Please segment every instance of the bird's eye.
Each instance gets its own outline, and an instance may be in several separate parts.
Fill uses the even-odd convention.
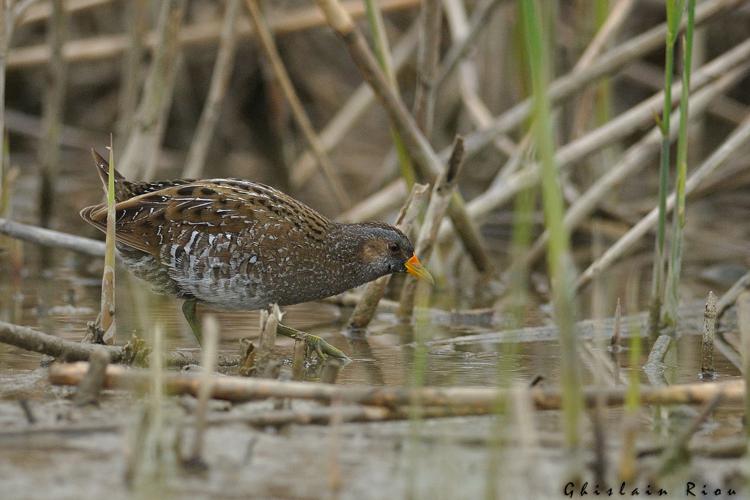
[[[392,253],[396,253],[400,251],[400,246],[396,243],[390,243],[389,245],[389,249]]]

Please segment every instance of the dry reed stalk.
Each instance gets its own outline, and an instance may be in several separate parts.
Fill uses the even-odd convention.
[[[367,83],[362,83],[351,95],[334,116],[319,133],[320,142],[328,153],[333,149],[365,114],[375,100],[375,96]],[[417,46],[418,36],[418,24],[414,23],[401,38],[393,49],[392,60],[394,76],[402,69],[413,54]],[[292,165],[290,182],[293,189],[299,189],[310,178],[315,168],[315,159],[310,151],[306,150]],[[347,213],[358,208],[358,204],[350,208]],[[402,189],[403,193],[402,198],[406,195],[406,189]],[[396,200],[395,207],[401,201]]]
[[[660,79],[663,75],[657,66],[643,61],[636,61],[622,71],[622,76],[633,82],[641,85],[649,89],[655,90],[662,89],[663,83]],[[706,111],[714,116],[728,122],[733,125],[739,124],[746,115],[749,107],[729,96],[724,95],[716,97],[715,103]]]
[[[701,378],[705,380],[710,380],[715,378],[714,356],[714,343],[716,326],[717,312],[717,299],[715,294],[709,290],[704,315],[704,326],[702,338],[701,359]]]
[[[445,0],[444,5],[448,22],[454,42],[452,47],[460,48],[465,47],[465,40],[475,40],[478,35],[476,31],[481,29],[489,22],[495,6],[500,4],[494,0],[486,0],[483,4],[476,7],[471,20],[471,25],[467,20],[464,6],[462,0]],[[491,124],[493,117],[492,113],[483,101],[478,90],[478,77],[476,67],[472,59],[461,60],[459,75],[459,87],[462,100],[470,118],[478,128],[485,128]],[[500,134],[492,141],[495,148],[509,157],[513,156],[517,148],[516,144],[506,134]],[[439,78],[443,75],[441,63],[440,74],[434,78],[435,94],[441,82]],[[479,20],[478,15],[490,17]],[[446,57],[450,56],[450,52]]]
[[[105,254],[101,298],[100,315],[94,328],[98,331],[95,339],[97,343],[114,344],[116,332],[115,311],[115,273],[116,215],[115,206],[116,202],[115,195],[115,164],[113,146],[110,138],[108,173],[108,180],[106,193],[107,199],[107,219],[105,245]],[[99,161],[98,155],[92,149],[92,155],[95,162]]]
[[[502,0],[483,0],[480,4],[475,7],[467,26],[464,26],[461,34],[454,33],[455,40],[441,62],[435,81],[436,92],[438,92],[447,79],[460,62],[464,60],[467,54],[474,45],[478,36],[486,25],[492,18],[496,8],[502,3]],[[446,12],[449,18],[451,9],[447,3],[446,8]]]
[[[660,92],[631,108],[610,121],[563,146],[556,153],[556,162],[561,171],[570,168],[573,164],[611,144],[624,139],[630,135],[637,132],[646,124],[653,120],[654,113],[663,107],[664,93]],[[494,182],[489,189],[469,202],[466,209],[472,218],[479,219],[508,201],[520,191],[539,181],[539,168],[531,165],[516,173],[507,177],[501,182]],[[750,59],[750,41],[744,41],[707,64],[693,75],[692,88],[697,90],[720,78]],[[440,240],[444,242],[450,233],[450,227],[444,223],[440,233]],[[681,83],[677,81],[672,88],[674,93],[680,93]],[[466,139],[468,148],[470,135]]]
[[[201,178],[208,152],[220,114],[222,104],[231,78],[237,41],[236,34],[237,19],[240,6],[240,0],[227,0],[225,10],[218,50],[213,70],[206,101],[189,149],[182,176],[189,178]]]
[[[579,71],[572,71],[552,81],[547,88],[547,95],[552,105],[556,105],[598,79],[616,72],[632,61],[662,47],[667,28],[664,23],[622,43],[598,57],[591,65]],[[468,159],[488,145],[497,134],[509,132],[524,123],[529,117],[531,110],[531,99],[526,99],[495,118],[491,127],[466,135],[466,154]],[[743,0],[711,0],[701,4],[696,10],[695,21],[696,26],[707,22],[716,16],[740,5]],[[448,151],[442,151],[441,155],[448,155]]]
[[[65,96],[67,73],[67,66],[62,56],[62,47],[67,35],[67,19],[63,9],[62,0],[52,0],[52,12],[47,29],[47,42],[50,48],[50,62],[46,69],[46,77],[47,85],[43,103],[42,132],[39,147],[39,161],[41,169],[41,179],[39,196],[40,216],[40,226],[49,228],[55,202],[55,186],[57,179],[59,156],[59,140]]]
[[[440,175],[433,187],[430,199],[415,247],[415,255],[419,256],[425,266],[430,258],[435,246],[438,231],[443,218],[446,212],[457,183],[463,163],[463,137],[457,136],[454,142],[452,155],[444,173]],[[414,312],[415,298],[418,282],[414,279],[407,278],[402,289],[399,308],[397,315],[403,320],[410,320]]]
[[[622,182],[629,176],[634,175],[647,165],[650,158],[659,151],[662,141],[661,127],[657,125],[638,142],[629,148],[622,156],[621,160],[611,167],[571,204],[565,215],[565,223],[568,230],[572,230],[584,221],[587,216]],[[714,97],[725,92],[741,80],[750,68],[750,58],[747,62],[727,71],[724,75],[713,82],[708,84],[689,98],[696,114],[699,114],[709,106]],[[525,265],[530,265],[542,255],[548,239],[548,233],[544,232],[534,243],[525,258]],[[668,138],[671,142],[678,137],[678,128],[671,128]],[[680,120],[680,111],[673,111],[672,120]]]
[[[379,191],[369,196],[364,200],[338,216],[336,219],[342,222],[360,222],[377,219],[383,214],[397,208],[403,201],[408,193],[406,183],[403,178],[398,178]]]
[[[413,113],[415,122],[425,137],[429,142],[431,136],[434,122],[435,88],[439,56],[442,18],[441,0],[424,0],[420,14],[420,42],[417,54],[417,83],[414,101]]]
[[[317,0],[318,5],[324,13],[329,24],[344,42],[352,58],[380,100],[407,145],[419,178],[433,183],[442,168],[440,160],[420,130],[398,95],[389,84],[361,32],[354,23],[351,17],[342,7],[338,0]],[[449,213],[455,228],[475,266],[482,273],[491,271],[492,266],[478,230],[466,212],[463,200],[459,193],[455,193],[449,209]]]
[[[202,331],[203,335],[200,382],[197,397],[197,406],[195,412],[195,429],[193,437],[192,448],[187,462],[194,466],[205,468],[205,463],[203,459],[204,437],[207,426],[207,419],[208,407],[217,361],[217,353],[219,337],[219,323],[213,315],[206,315],[203,319]]]
[[[340,208],[345,209],[351,206],[351,200],[342,184],[337,171],[321,142],[296,92],[276,47],[271,31],[258,5],[257,0],[246,0],[245,3],[262,49],[270,64],[276,78],[290,106],[294,119],[302,131],[320,167],[329,187],[333,193]]]
[[[123,59],[119,90],[118,115],[117,134],[119,139],[126,140],[131,130],[138,102],[138,95],[143,81],[143,62],[146,51],[145,36],[148,30],[149,15],[148,0],[131,0],[126,6],[128,18],[127,22],[129,43]]]
[[[179,35],[187,0],[165,0],[161,5],[158,22],[156,47],[153,59],[144,84],[143,94],[134,118],[134,122],[120,161],[120,170],[126,177],[135,178],[142,176],[147,179],[154,173],[160,147],[160,138],[164,128],[172,98],[180,51]]]
[[[657,219],[657,209],[655,208],[635,224],[631,229],[609,248],[579,276],[576,282],[576,290],[587,284],[595,276],[607,269],[630,250],[655,224]],[[685,192],[687,197],[699,186],[719,167],[742,147],[750,137],[750,116],[748,116],[712,154],[695,170],[686,181]],[[674,205],[675,197],[673,193],[667,201],[667,210],[671,210]]]
[[[375,387],[364,385],[338,385],[310,382],[302,382],[222,376],[213,378],[212,398],[238,402],[269,398],[309,399],[329,403],[336,400],[348,403],[390,407],[407,406],[417,397],[426,407],[453,408],[470,408],[475,411],[494,411],[498,400],[507,402],[513,391],[491,387],[426,387],[416,388],[394,387]],[[742,379],[720,382],[704,382],[692,384],[679,384],[655,388],[647,387],[640,391],[639,400],[642,405],[698,405],[708,403],[720,392],[724,402],[734,404],[743,402],[745,393],[745,383]],[[104,388],[114,389],[137,390],[153,383],[148,370],[128,368],[117,365],[108,365]],[[85,376],[88,369],[88,362],[78,362],[67,364],[53,364],[49,370],[49,382],[56,385],[78,385]],[[164,375],[164,383],[167,391],[172,394],[188,394],[197,395],[201,384],[201,375],[171,372]],[[562,396],[559,390],[534,387],[528,390],[533,406],[538,410],[555,410],[561,408]],[[627,388],[617,387],[600,391],[588,388],[584,389],[584,400],[587,406],[593,406],[602,391],[606,406],[621,406],[625,401]]]
[[[370,323],[390,281],[391,275],[386,275],[371,282],[367,285],[363,294],[349,319],[347,327],[350,330],[360,330],[366,328]],[[429,193],[428,185],[414,184],[410,194],[404,204],[395,222],[396,227],[407,235],[421,210]]]
[[[88,62],[118,57],[129,47],[129,39],[127,35],[105,35],[81,40],[68,41],[63,48],[63,56],[67,62]],[[325,20],[317,7],[304,7],[291,10],[270,20],[270,25],[274,33],[278,35],[305,30],[325,25]],[[221,26],[220,21],[215,21],[186,26],[178,38],[181,48],[208,44],[216,42],[220,36]],[[28,68],[47,64],[50,58],[49,49],[45,44],[13,49],[9,55],[7,68],[12,69]],[[384,11],[392,12],[414,8],[421,0],[383,0],[380,7]],[[349,0],[343,3],[346,10],[354,17],[361,17],[364,12],[361,0]],[[253,35],[248,22],[240,22],[238,29],[238,37],[246,39]],[[158,46],[158,32],[149,32],[145,38],[145,45],[152,49]]]

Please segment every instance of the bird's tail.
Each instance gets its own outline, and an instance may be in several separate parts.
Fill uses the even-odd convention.
[[[114,170],[115,194],[116,201],[123,201],[131,197],[131,183],[125,179],[125,177],[116,170]],[[109,172],[109,162],[104,158],[92,147],[91,151],[97,170],[99,176],[106,194],[107,191]]]

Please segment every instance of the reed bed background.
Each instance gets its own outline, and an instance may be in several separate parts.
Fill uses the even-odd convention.
[[[743,399],[750,334],[747,292],[750,255],[748,144],[750,137],[748,2],[737,0],[475,0],[227,0],[221,3],[199,0],[4,0],[0,5],[0,132],[5,139],[0,172],[0,266],[3,270],[0,341],[66,361],[90,360],[90,365],[59,367],[50,372],[53,384],[81,385],[79,401],[97,401],[102,387],[121,387],[149,393],[133,427],[135,453],[126,458],[126,484],[145,495],[174,490],[175,475],[215,470],[207,428],[250,419],[254,426],[320,423],[328,426],[325,495],[357,496],[343,476],[347,422],[410,420],[402,441],[408,473],[394,495],[426,497],[439,476],[425,472],[425,430],[435,418],[472,415],[484,428],[481,486],[467,489],[489,498],[558,495],[568,483],[671,485],[707,473],[694,456],[745,455],[747,423],[732,424],[715,416]],[[278,310],[262,316],[258,336],[217,355],[219,334],[240,338],[208,315],[209,342],[202,355],[168,353],[163,322],[147,317],[148,300],[114,263],[112,226],[105,247],[77,216],[80,209],[103,199],[89,149],[109,148],[110,164],[131,179],[240,177],[274,185],[338,221],[386,220],[410,234],[419,255],[437,278],[434,287],[390,275],[335,300],[339,322],[322,333],[320,363],[311,371],[310,334],[285,326]],[[57,273],[56,268],[86,280],[103,278],[99,318],[88,327],[87,343],[49,338],[58,327],[45,313],[29,321],[22,280]],[[385,325],[395,330],[404,366],[395,377],[377,367],[365,371],[372,395],[346,385],[346,369],[336,357],[373,358],[368,339]],[[441,379],[440,349],[461,352],[490,354],[494,372],[477,388],[455,387]],[[215,396],[238,403],[262,394],[276,399],[271,412],[222,419],[210,406]],[[555,377],[542,389],[520,374],[525,363],[539,367],[530,343],[555,346]],[[736,439],[712,454],[697,440],[711,418]],[[447,316],[455,327],[480,321],[486,329],[463,338],[444,334],[434,325]],[[169,391],[197,398],[187,420],[175,417]],[[562,461],[541,456],[544,425],[553,426]],[[744,484],[744,472],[737,466],[713,482],[725,492]],[[62,300],[60,291],[41,284],[35,306],[42,310]],[[167,368],[199,362],[207,370],[193,383]],[[227,369],[256,377],[226,387],[210,373]],[[554,479],[536,485],[533,472],[514,475],[516,468],[535,463]],[[119,308],[135,312],[125,323],[147,340],[125,337]],[[110,363],[149,363],[149,371],[122,372]],[[296,342],[282,355],[274,348],[277,331]],[[324,383],[298,386],[266,380],[286,377]],[[319,400],[330,406],[296,408],[296,398]],[[680,346],[691,333],[702,333],[700,348]],[[644,451],[649,434],[665,438],[659,449]],[[687,420],[681,412],[688,403],[703,406]],[[114,182],[109,178],[110,220],[114,220]],[[21,245],[19,239],[42,245],[40,252]],[[181,447],[183,427],[195,430]],[[178,420],[176,438],[164,429]]]

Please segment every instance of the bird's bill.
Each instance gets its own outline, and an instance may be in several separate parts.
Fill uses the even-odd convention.
[[[408,273],[414,276],[419,279],[423,279],[429,282],[434,286],[434,279],[427,269],[423,266],[415,254],[409,258],[405,264]]]

